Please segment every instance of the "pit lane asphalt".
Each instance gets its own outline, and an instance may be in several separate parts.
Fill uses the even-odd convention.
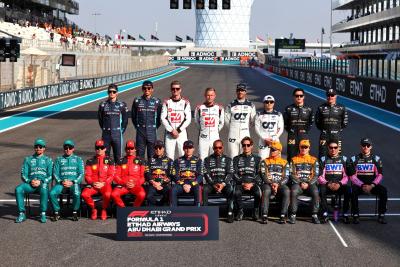
[[[399,221],[398,217],[388,217],[389,225],[378,225],[373,218],[363,218],[360,225],[351,225],[335,224],[349,247],[344,247],[329,225],[313,225],[307,221],[300,221],[295,225],[279,225],[273,222],[265,225],[249,221],[245,221],[228,224],[220,220],[220,241],[188,242],[114,242],[116,225],[115,219],[94,222],[83,218],[77,223],[65,220],[56,223],[50,222],[44,225],[35,220],[30,220],[20,225],[13,222],[17,213],[15,202],[0,202],[0,223],[2,231],[0,238],[1,250],[0,261],[10,266],[25,265],[40,265],[44,266],[65,265],[172,265],[172,264],[221,266],[236,265],[319,265],[323,266],[340,265],[364,265],[371,264],[389,266],[397,266],[400,261]],[[32,153],[32,142],[39,135],[48,141],[47,155],[54,157],[62,152],[62,141],[67,138],[74,138],[77,147],[76,153],[84,158],[90,157],[93,152],[93,141],[101,135],[96,118],[98,101],[0,134],[2,181],[0,185],[0,199],[11,201],[14,197],[14,188],[20,181],[19,175],[23,157]],[[232,67],[192,66],[191,68],[175,76],[155,83],[155,95],[163,99],[169,96],[169,83],[173,80],[177,79],[183,82],[183,95],[191,101],[192,110],[203,101],[203,90],[210,85],[217,89],[217,101],[225,105],[235,96],[235,85],[239,82],[246,82],[250,87],[249,98],[255,102],[258,110],[262,108],[262,97],[269,93],[276,97],[276,109],[281,111],[293,101],[291,95],[293,88],[267,77],[249,68]],[[389,197],[400,197],[400,183],[397,175],[400,156],[394,148],[399,137],[398,132],[350,112],[350,125],[344,132],[344,154],[352,155],[358,152],[358,142],[363,135],[373,138],[375,152],[384,159],[384,183],[389,191]],[[126,102],[130,108],[134,97],[141,94],[140,88],[120,94],[120,99]],[[197,144],[197,130],[195,125],[191,124],[188,130],[189,137]],[[315,109],[322,101],[311,96],[307,96],[306,103]],[[375,202],[365,202],[362,212],[373,212]],[[390,201],[389,212],[399,213],[398,202]],[[134,137],[134,131],[131,122],[125,135],[125,139]],[[312,143],[317,144],[318,132],[314,126],[311,135]],[[226,140],[227,132],[225,127],[220,137]],[[286,145],[286,132],[280,139]],[[318,145],[314,145],[311,152],[316,154]],[[161,139],[163,131],[158,131]]]

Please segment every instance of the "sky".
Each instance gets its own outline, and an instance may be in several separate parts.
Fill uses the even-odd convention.
[[[139,34],[149,39],[150,34],[155,34],[157,29],[157,35],[161,41],[175,41],[175,35],[185,38],[186,34],[195,38],[195,19],[194,10],[182,10],[182,0],[180,0],[180,10],[169,10],[169,0],[77,0],[80,5],[80,15],[68,17],[83,29],[102,34],[107,34],[112,37],[122,29],[137,38]],[[317,42],[321,37],[321,28],[325,27],[324,41],[329,39],[330,19],[330,10],[331,0],[254,0],[250,25],[250,39],[254,40],[257,35],[265,39],[267,35],[272,38],[288,37],[292,32],[294,38],[304,38],[309,42]],[[333,43],[341,43],[349,40],[349,34],[333,34]],[[342,20],[349,14],[345,11],[334,11],[333,16],[333,23]],[[102,14],[95,17],[95,13]]]

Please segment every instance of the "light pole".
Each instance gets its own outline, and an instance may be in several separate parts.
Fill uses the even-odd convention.
[[[91,15],[94,16],[94,25],[95,33],[94,31],[95,35],[97,32],[97,28],[96,21],[97,23],[96,18],[97,16],[101,16],[103,14],[99,13],[96,12]]]
[[[120,63],[117,65],[119,66],[118,69],[119,73],[121,73],[121,58],[120,60],[122,45],[122,33],[124,33],[127,31],[124,29],[120,29],[119,34],[119,41],[120,45],[119,46],[119,55]]]
[[[320,56],[322,60],[323,50],[323,36],[325,33],[325,31],[323,27],[322,26],[321,33],[321,55]]]
[[[333,3],[332,5],[333,0],[330,0],[330,5],[331,3],[330,8],[330,51],[329,49],[330,54],[330,58],[332,58],[332,28],[333,22],[332,24],[333,16]]]

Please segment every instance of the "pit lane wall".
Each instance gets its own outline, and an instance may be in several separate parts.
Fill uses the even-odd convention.
[[[19,106],[43,101],[77,93],[82,91],[106,86],[112,83],[119,83],[141,78],[170,70],[175,67],[171,65],[156,68],[128,73],[127,73],[96,78],[69,80],[62,83],[48,85],[37,87],[5,92],[0,93],[0,111],[12,108]]]
[[[299,68],[275,66],[270,64],[265,65],[266,70],[281,76],[309,85],[323,89],[333,88],[337,90],[338,94],[388,111],[400,114],[400,82],[356,76],[347,75],[310,70],[306,70]]]

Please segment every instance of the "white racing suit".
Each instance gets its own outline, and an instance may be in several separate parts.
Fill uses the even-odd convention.
[[[224,110],[221,105],[215,104],[211,106],[207,106],[206,104],[202,104],[197,106],[194,115],[195,121],[199,128],[199,155],[201,160],[203,160],[212,153],[213,142],[219,139],[219,131],[223,128],[224,124]]]
[[[184,155],[183,148],[183,144],[187,139],[187,135],[186,128],[190,125],[191,119],[191,110],[190,103],[186,98],[182,98],[176,101],[171,99],[164,100],[162,108],[161,117],[162,124],[164,125],[166,131],[165,134],[165,145],[166,153],[169,158],[174,159],[175,157],[175,148],[178,147],[178,156],[180,157]],[[174,130],[177,130],[179,134],[178,138],[174,139],[170,133]]]
[[[265,139],[271,138],[271,141],[279,141],[279,138],[283,132],[284,128],[284,124],[283,115],[279,112],[275,110],[269,112],[264,111],[257,114],[255,121],[255,131],[259,138],[259,155],[262,160],[269,157],[270,151],[269,146],[265,143]]]
[[[242,153],[241,146],[241,140],[246,136],[250,137],[250,133],[249,129],[251,124],[253,124],[256,115],[256,111],[255,106],[252,102],[246,99],[242,101],[235,99],[226,107],[225,112],[225,124],[227,124],[229,128],[228,137],[228,156],[232,158]]]

